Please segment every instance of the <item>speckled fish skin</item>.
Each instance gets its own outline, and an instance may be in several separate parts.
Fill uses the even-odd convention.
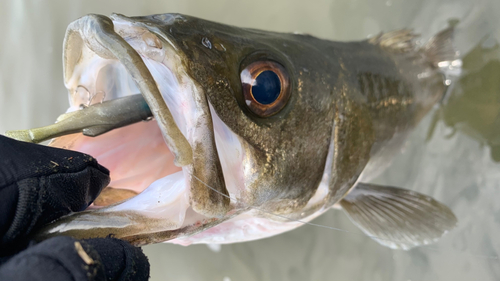
[[[440,98],[445,90],[442,74],[412,46],[405,45],[409,50],[381,46],[376,40],[346,43],[334,42],[305,35],[276,33],[233,27],[186,16],[160,15],[159,16],[135,17],[130,20],[153,26],[171,40],[179,49],[189,74],[203,89],[210,103],[224,123],[234,132],[246,141],[246,145],[251,148],[253,161],[252,169],[259,177],[247,188],[250,194],[244,199],[247,204],[260,206],[279,214],[289,214],[301,211],[316,190],[323,174],[330,143],[335,139],[336,156],[334,160],[333,175],[329,184],[330,192],[326,205],[332,205],[343,197],[354,183],[370,158],[375,156],[380,149],[389,144],[395,135],[407,134]],[[284,110],[269,118],[259,118],[247,110],[244,104],[239,74],[243,63],[259,59],[267,59],[279,61],[287,68],[292,82],[292,98]],[[417,78],[420,73],[429,73],[426,78]]]
[[[186,75],[197,90],[194,94],[197,108],[204,119],[203,128],[195,128],[205,134],[194,142],[187,136],[193,152],[193,162],[187,166],[190,207],[206,219],[182,224],[181,228],[162,230],[165,223],[156,218],[150,220],[142,214],[118,212],[113,216],[105,210],[65,217],[48,228],[51,234],[70,234],[81,238],[114,235],[140,245],[193,236],[194,240],[185,244],[212,241],[202,239],[204,231],[214,228],[214,236],[225,234],[215,226],[248,213],[250,217],[263,218],[269,221],[269,233],[228,239],[224,243],[250,240],[271,236],[294,228],[301,224],[290,220],[309,220],[321,214],[346,197],[359,180],[368,180],[386,167],[392,157],[400,148],[406,136],[419,121],[442,97],[446,89],[438,63],[455,59],[456,54],[450,46],[452,29],[445,30],[423,47],[417,47],[414,42],[415,36],[408,30],[385,33],[364,41],[343,43],[320,39],[309,35],[278,33],[234,27],[178,14],[167,14],[142,17],[129,17],[113,14],[113,20],[146,30],[171,49],[180,60],[179,69],[170,70],[179,75]],[[252,113],[245,104],[240,77],[243,68],[256,60],[270,60],[282,64],[290,76],[291,96],[285,107],[275,115],[264,118]],[[242,184],[236,194],[231,194],[223,182],[229,175],[221,170],[220,148],[216,144],[214,129],[216,125],[226,127],[238,140],[243,152],[240,171]],[[433,237],[425,237],[425,232],[408,244],[394,245],[395,249],[428,243],[452,228],[456,220],[450,211],[436,202],[436,212],[444,211],[443,220],[430,227],[437,229]],[[354,194],[345,207],[356,206],[358,200],[373,195],[368,184],[361,189],[367,194]],[[385,228],[382,224],[364,231],[369,234],[384,236],[376,231]],[[391,190],[375,187],[377,194],[392,194]],[[423,196],[412,194],[417,201],[431,202]],[[105,17],[89,15],[110,25]],[[406,197],[407,193],[398,190],[394,196]],[[355,211],[345,209],[351,216],[356,221]],[[398,225],[391,230],[397,233],[402,226]],[[419,206],[421,212],[425,214],[426,206]],[[279,228],[288,223],[291,227]],[[236,223],[228,228],[234,230]]]

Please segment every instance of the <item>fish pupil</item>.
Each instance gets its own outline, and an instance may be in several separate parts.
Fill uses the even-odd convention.
[[[258,103],[265,104],[270,104],[274,102],[279,97],[281,90],[281,83],[280,79],[277,74],[272,71],[268,70],[260,73],[255,79],[255,83],[252,87],[252,94],[254,98]]]

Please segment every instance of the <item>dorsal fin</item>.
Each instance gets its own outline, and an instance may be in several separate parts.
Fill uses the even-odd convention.
[[[368,42],[375,45],[378,45],[383,48],[398,53],[403,53],[410,52],[415,50],[415,38],[419,37],[419,35],[414,33],[409,29],[403,29],[401,30],[397,30],[385,33],[381,33],[378,35],[369,39]]]
[[[434,36],[422,47],[418,49],[415,40],[420,36],[409,29],[398,30],[380,34],[367,40],[369,43],[380,46],[380,47],[393,53],[406,53],[410,54],[419,52],[423,54],[426,60],[436,67],[440,66],[440,62],[448,62],[459,61],[458,59],[459,55],[453,44],[454,27],[452,26],[443,30]]]
[[[456,50],[453,44],[454,27],[450,27],[445,29],[432,37],[422,49],[428,61],[432,62],[435,66],[439,66],[439,62],[451,62],[456,60],[458,61],[459,54]]]

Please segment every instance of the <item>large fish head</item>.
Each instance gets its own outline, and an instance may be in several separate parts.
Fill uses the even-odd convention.
[[[70,94],[71,111],[104,101],[142,92],[146,96],[144,82],[162,95],[145,97],[156,119],[114,130],[94,138],[77,134],[56,138],[51,145],[82,151],[95,157],[111,171],[111,188],[133,190],[140,194],[121,203],[68,216],[48,226],[43,235],[64,234],[82,237],[115,235],[138,244],[157,242],[198,233],[231,218],[245,213],[287,223],[281,216],[304,217],[305,207],[315,205],[314,211],[324,205],[326,193],[318,189],[325,173],[325,167],[332,154],[332,133],[334,114],[334,93],[339,66],[314,47],[314,37],[267,32],[233,27],[177,14],[166,14],[143,17],[130,17],[114,14],[109,18],[93,15],[78,20],[69,27],[65,43],[64,62],[65,82]],[[164,144],[173,130],[158,120],[166,106],[182,136]],[[191,155],[185,157],[186,146],[176,144],[183,136],[187,141]],[[109,44],[110,37],[121,44]]]
[[[318,86],[314,80],[318,75],[319,56],[304,56],[304,52],[311,52],[302,36],[237,28],[189,17],[182,17],[162,29],[180,51],[186,72],[207,99],[214,130],[217,149],[222,165],[227,188],[245,205],[258,206],[265,205],[274,212],[290,213],[304,206],[314,193],[322,177],[332,130],[333,108],[333,98],[329,95],[328,86]],[[156,17],[140,18],[148,23]]]

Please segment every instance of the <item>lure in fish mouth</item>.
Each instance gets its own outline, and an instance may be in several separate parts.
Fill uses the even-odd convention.
[[[71,214],[46,226],[37,237],[41,239],[55,235],[70,235],[80,238],[114,236],[138,245],[166,241],[187,245],[193,243],[232,243],[268,237],[293,229],[325,212],[334,205],[344,210],[353,222],[378,242],[389,247],[406,249],[433,242],[455,226],[456,218],[447,207],[427,196],[403,189],[362,183],[377,175],[398,151],[408,133],[442,96],[446,89],[439,64],[459,62],[451,44],[452,28],[444,30],[422,47],[415,46],[413,34],[407,30],[385,33],[365,41],[346,43],[328,41],[305,35],[276,33],[233,27],[177,14],[169,14],[135,17],[114,14],[110,17],[90,14],[69,24],[64,43],[64,68],[65,84],[69,91],[71,108],[54,125],[25,131],[7,132],[10,137],[35,142],[54,138],[49,145],[80,151],[91,155],[110,170],[111,182],[87,211]]]

